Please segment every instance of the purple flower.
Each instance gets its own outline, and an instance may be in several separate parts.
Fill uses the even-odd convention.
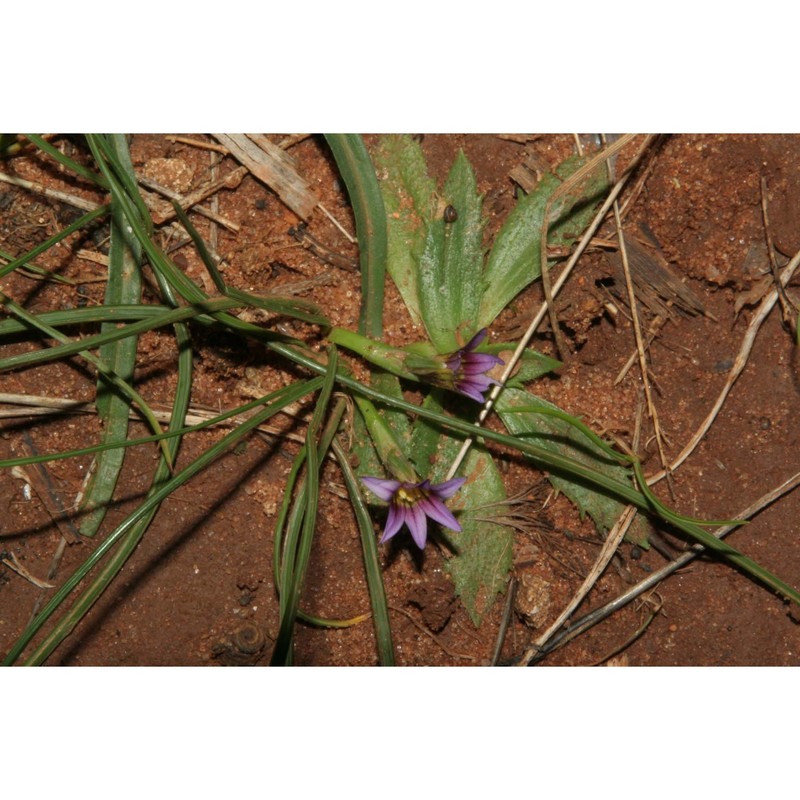
[[[403,482],[393,479],[383,479],[372,477],[361,477],[362,481],[372,493],[390,504],[385,529],[380,542],[384,542],[391,538],[406,524],[415,542],[420,549],[424,549],[427,538],[427,517],[455,531],[461,531],[461,527],[442,501],[452,496],[467,479],[455,478],[440,484],[432,485],[428,479],[418,483]]]
[[[484,392],[488,390],[492,384],[499,385],[499,381],[489,377],[486,373],[496,366],[504,364],[503,360],[496,356],[484,353],[478,353],[474,351],[487,335],[487,330],[483,328],[475,334],[466,346],[446,357],[445,363],[453,378],[448,378],[449,387],[482,404],[485,402]]]

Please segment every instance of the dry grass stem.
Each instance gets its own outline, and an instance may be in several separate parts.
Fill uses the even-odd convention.
[[[785,289],[779,279],[778,266],[769,223],[768,210],[768,195],[766,179],[762,175],[761,182],[761,203],[763,222],[771,272],[775,287],[779,293],[784,323],[793,330],[794,316],[792,304],[786,293]]]
[[[93,401],[86,402],[57,398],[0,393],[0,403],[9,406],[0,411],[0,418],[17,418],[21,417],[54,415],[66,413],[97,414]],[[187,426],[200,424],[214,418],[222,412],[191,408],[184,419]],[[273,426],[263,425],[255,429],[262,433],[301,443],[305,442],[305,436],[283,431]],[[172,411],[153,409],[154,416],[160,423],[169,423]],[[246,416],[237,416],[211,426],[223,425],[234,426],[246,420]],[[292,417],[298,410],[298,407],[288,407],[281,412]],[[131,419],[140,420],[140,415],[133,410],[130,414]]]
[[[54,585],[37,578],[28,571],[18,560],[16,556],[13,552],[9,552],[10,558],[2,558],[1,562],[19,575],[40,589],[50,589],[55,588]]]
[[[646,352],[650,347],[657,337],[661,327],[666,323],[666,319],[657,316],[653,320],[650,327],[644,347]],[[625,377],[639,356],[638,347],[633,351],[623,367],[615,378],[613,385],[616,386],[623,381]]]
[[[546,651],[538,654],[537,659],[552,652],[588,630],[646,592],[654,588],[666,578],[689,563],[705,550],[701,545],[694,545],[692,549],[685,552],[606,605],[592,611],[569,628],[554,636],[547,646]],[[752,518],[762,510],[793,490],[800,484],[800,471],[774,489],[764,495],[736,516],[740,521]],[[740,525],[735,524],[721,527],[713,533],[715,537],[721,539]]]
[[[503,613],[490,664],[492,666],[496,666],[499,660],[502,649],[513,615],[514,603],[517,591],[518,581],[512,576],[508,581],[506,593],[506,600]]]
[[[212,217],[210,220],[208,238],[210,250],[214,253],[218,253],[219,226]],[[219,173],[219,165],[222,159],[218,153],[213,152],[209,152],[209,175],[212,183],[218,179]],[[219,215],[219,197],[217,193],[210,197],[211,211],[214,215]]]
[[[603,573],[622,541],[636,515],[636,509],[629,505],[608,535],[592,568],[580,587],[568,604],[546,632],[531,645],[520,660],[518,665],[527,667],[537,654],[541,652],[549,641],[583,600]]]
[[[247,173],[246,167],[239,167],[228,175],[211,182],[184,196],[165,187],[156,181],[140,175],[137,180],[141,185],[166,197],[177,202],[185,212],[191,209],[236,233],[241,229],[239,225],[198,204],[207,198],[214,195],[223,188],[232,189],[236,187]],[[159,225],[171,220],[175,217],[176,213],[172,207],[161,206],[151,209],[151,215],[155,224]]]
[[[668,462],[664,449],[659,420],[652,394],[644,340],[642,333],[638,310],[638,305],[628,259],[626,243],[618,204],[615,200],[613,207],[615,221],[620,248],[620,256],[628,294],[628,299],[640,368],[642,382],[649,415],[652,420],[659,457],[663,468],[668,471]]]
[[[563,361],[570,355],[560,331],[554,303],[548,264],[547,243],[549,228],[554,219],[553,207],[559,212],[560,208],[557,201],[566,196],[575,188],[601,163],[611,158],[635,136],[629,133],[596,155],[574,173],[557,188],[548,200],[544,210],[542,229],[540,235],[540,269],[544,294],[552,331],[559,356]]]
[[[283,150],[287,150],[305,140],[312,137],[312,134],[304,133],[306,134],[292,134],[287,136],[278,143],[278,147]]]
[[[599,666],[605,664],[608,666],[627,666],[627,659],[622,663],[607,663],[624,652],[629,647],[644,634],[663,607],[663,600],[654,590],[643,602],[651,606],[651,610],[644,622],[640,625],[638,629],[623,642],[597,661],[593,666]]]
[[[345,237],[351,243],[355,243],[356,240],[321,202],[318,205],[319,208]]]
[[[669,465],[669,471],[674,471],[686,460],[706,434],[719,412],[734,384],[746,366],[758,331],[779,298],[779,290],[775,287],[762,301],[748,326],[738,354],[724,386],[708,415],[683,450]],[[800,250],[779,275],[778,284],[782,287],[786,286],[800,263]],[[663,470],[647,478],[648,485],[655,484],[667,475],[667,470]]]
[[[0,173],[0,181],[17,186],[88,212],[96,210],[100,204],[53,189],[44,186],[38,183],[2,173]]]
[[[215,138],[229,150],[232,156],[244,166],[258,179],[275,191],[282,201],[303,220],[308,220],[319,199],[308,183],[297,172],[292,158],[262,135],[258,134],[242,135],[214,134]]]
[[[172,136],[165,136],[166,140],[172,143],[178,143],[187,145],[195,148],[213,151],[225,155],[229,155],[229,151],[226,147],[222,145],[195,139],[190,137]]]

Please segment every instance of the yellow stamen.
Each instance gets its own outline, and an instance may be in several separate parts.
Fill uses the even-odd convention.
[[[402,505],[410,507],[426,497],[426,493],[419,487],[412,487],[408,488],[400,486],[397,490],[394,497],[394,501]]]

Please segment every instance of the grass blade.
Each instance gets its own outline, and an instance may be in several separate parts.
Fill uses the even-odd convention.
[[[161,429],[155,416],[149,406],[139,394],[129,383],[121,378],[101,359],[96,357],[85,349],[84,341],[73,342],[57,330],[43,324],[35,317],[5,295],[0,292],[0,302],[8,311],[31,327],[62,343],[80,347],[77,353],[94,366],[112,386],[136,403],[140,411],[154,432],[160,433]],[[162,451],[169,458],[167,450],[162,447]],[[6,364],[14,359],[7,359],[2,364]]]
[[[286,406],[319,389],[324,381],[320,377],[286,387],[262,399],[265,408],[251,417],[224,437],[181,471],[173,476],[159,487],[133,512],[121,522],[57,591],[51,599],[22,633],[2,663],[7,666],[15,663],[26,646],[67,597],[80,583],[83,579],[124,536],[132,528],[143,519],[167,497],[211,464],[226,451],[234,446],[252,431]]]
[[[388,609],[375,533],[367,507],[364,502],[356,476],[350,465],[346,451],[337,438],[333,439],[332,448],[340,466],[359,529],[376,638],[379,663],[384,666],[394,666],[395,660]]]
[[[125,233],[126,219],[117,205],[112,202],[112,215],[108,278],[105,295],[105,305],[139,304],[141,300],[141,246]],[[82,509],[88,512],[81,522],[80,533],[88,537],[94,536],[102,523],[115,490],[126,452],[123,447],[103,451],[96,457],[91,478],[85,493]],[[96,404],[103,431],[102,441],[106,443],[123,442],[128,436],[130,397],[117,393],[104,377],[100,376],[97,386]],[[135,335],[100,346],[99,356],[121,380],[132,384],[136,362],[138,340]],[[120,135],[112,135],[111,144],[127,171],[134,172],[124,137]],[[105,322],[101,327],[102,334],[117,326]]]
[[[27,262],[31,261],[81,228],[88,225],[96,219],[108,213],[110,208],[108,205],[103,205],[94,210],[87,213],[55,235],[47,239],[22,256],[16,258],[0,268],[0,280],[21,266],[26,266]]]
[[[326,138],[348,191],[355,218],[360,254],[362,293],[362,302],[359,329],[362,334],[378,339],[382,337],[383,330],[382,319],[387,248],[386,215],[382,197],[372,162],[361,137],[354,134],[328,134]]]
[[[319,497],[319,474],[320,464],[340,423],[345,407],[343,400],[338,403],[317,445],[316,437],[326,415],[335,380],[337,360],[336,350],[334,346],[329,352],[328,370],[306,435],[306,474],[302,492],[298,493],[295,507],[299,511],[292,515],[292,524],[287,534],[280,595],[281,616],[280,627],[271,660],[271,665],[291,665],[292,659],[293,631],[298,610],[300,597],[310,555],[316,523]]]
[[[120,571],[135,550],[148,527],[161,505],[160,501],[150,508],[144,517],[126,532],[108,561],[91,583],[77,599],[67,613],[62,617],[26,662],[31,665],[41,665],[59,644],[68,636]],[[187,329],[181,325],[176,327],[176,337],[179,350],[178,367],[179,376],[170,423],[170,431],[173,435],[167,444],[174,462],[182,440],[180,435],[174,435],[181,427],[190,402],[191,387],[192,353]],[[170,478],[171,472],[168,462],[162,455],[155,472],[153,481],[146,500],[153,496],[160,486]]]
[[[57,162],[72,172],[105,189],[109,188],[102,175],[93,172],[67,156],[43,138],[35,134],[24,134],[27,139],[39,149],[49,155]]]

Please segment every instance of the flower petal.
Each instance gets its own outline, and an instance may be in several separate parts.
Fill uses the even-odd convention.
[[[482,374],[474,375],[464,378],[462,382],[482,391],[486,389],[490,386],[499,382],[494,379]]]
[[[504,364],[503,360],[496,356],[484,353],[472,353],[469,357],[464,359],[462,370],[463,373],[468,375],[486,372],[499,364]]]
[[[442,502],[441,500],[434,496],[432,496],[419,501],[417,507],[426,515],[440,524],[457,532],[462,531],[461,527],[453,515]]]
[[[416,504],[408,507],[406,510],[406,523],[415,542],[420,549],[424,549],[427,538],[427,516],[421,505],[427,501],[423,500]]]
[[[466,481],[466,478],[462,477],[455,477],[443,483],[431,486],[431,492],[442,499],[447,499],[456,493]]]
[[[405,507],[392,503],[389,507],[385,529],[380,541],[382,543],[393,537],[402,527],[407,520],[407,510]]]
[[[451,355],[446,359],[445,364],[446,368],[453,372],[453,373],[457,373],[461,368],[462,362],[462,356],[461,351],[457,351]]]
[[[459,382],[457,389],[460,393],[474,400],[480,404],[484,404],[485,400],[484,396],[470,384],[463,382]]]
[[[384,479],[373,477],[362,477],[361,480],[368,489],[379,498],[387,502],[391,500],[397,490],[400,486],[400,481],[391,479]]]
[[[465,351],[469,352],[473,350],[486,338],[487,332],[487,328],[482,328],[477,332],[463,349]]]

